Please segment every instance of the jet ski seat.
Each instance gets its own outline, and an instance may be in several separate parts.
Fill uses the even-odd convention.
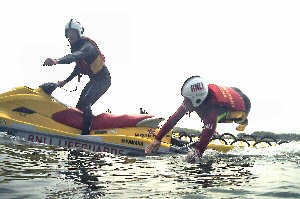
[[[106,129],[113,128],[132,127],[136,127],[137,123],[138,123],[143,120],[146,119],[154,117],[153,115],[147,114],[131,114],[117,115],[110,113],[101,113],[100,115],[94,116],[92,125],[91,130]],[[52,119],[56,121],[64,124],[78,129],[82,129],[83,125],[83,112],[76,108],[69,108],[61,111],[57,112],[52,115]]]

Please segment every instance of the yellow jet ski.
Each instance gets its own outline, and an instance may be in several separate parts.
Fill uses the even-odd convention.
[[[117,115],[110,113],[103,113],[94,117],[90,135],[81,135],[81,131],[83,123],[83,115],[81,111],[62,103],[51,95],[57,87],[57,83],[45,83],[35,89],[25,86],[16,87],[11,90],[0,95],[0,131],[8,132],[8,134],[21,138],[27,141],[69,148],[81,148],[97,152],[106,152],[118,155],[139,155],[144,154],[145,147],[151,142],[154,137],[160,122],[165,119],[159,118],[149,114],[131,114]],[[158,153],[170,153],[171,134],[168,134],[162,141],[162,146]]]

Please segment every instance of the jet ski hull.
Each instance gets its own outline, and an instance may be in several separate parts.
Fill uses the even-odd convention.
[[[0,131],[7,132],[8,135],[14,136],[22,139],[26,141],[34,143],[50,145],[70,149],[83,149],[88,150],[94,152],[105,152],[110,153],[116,155],[145,156],[144,150],[147,145],[152,141],[151,139],[134,136],[119,135],[115,134],[93,135],[83,135],[73,134],[67,135],[44,132],[35,131],[34,127],[27,127],[23,125],[11,125],[14,127],[4,127],[2,124],[0,127]],[[163,143],[162,145],[157,153],[160,154],[170,153],[170,144]]]
[[[61,112],[70,113],[69,118],[78,118],[74,121],[82,121],[82,112],[66,105],[57,100],[57,99],[46,93],[40,88],[34,89],[24,86],[20,86],[0,95],[0,130],[23,139],[27,141],[69,148],[81,148],[97,152],[107,152],[119,155],[144,155],[144,150],[147,145],[152,142],[160,122],[164,120],[163,118],[157,118],[151,115],[142,114],[132,115],[125,115],[117,116],[112,114],[106,113],[96,116],[94,120],[100,123],[93,125],[96,127],[91,130],[90,135],[81,135],[81,127],[71,126],[64,121],[56,120],[52,116]],[[164,142],[158,153],[167,153],[170,151],[171,133],[169,133],[167,137],[162,140]],[[105,124],[105,128],[101,128],[101,123]]]

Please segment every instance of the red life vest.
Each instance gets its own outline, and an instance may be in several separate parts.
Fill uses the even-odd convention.
[[[212,104],[220,104],[227,107],[232,111],[245,111],[245,103],[241,95],[232,88],[231,87],[219,86],[212,84],[208,84],[209,92],[210,92],[212,96]]]
[[[101,70],[105,63],[105,58],[103,54],[101,52],[99,48],[95,42],[91,39],[87,37],[83,37],[83,39],[87,40],[97,47],[99,51],[99,54],[93,62],[94,63],[89,64],[84,61],[86,60],[81,59],[76,61],[76,64],[80,66],[80,72],[83,74],[89,75],[89,76],[97,73]]]

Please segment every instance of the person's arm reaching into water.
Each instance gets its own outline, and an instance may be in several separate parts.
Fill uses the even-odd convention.
[[[177,123],[185,114],[187,111],[183,103],[177,110],[167,121],[162,127],[156,137],[153,142],[148,145],[145,150],[146,155],[147,154],[149,154],[153,151],[158,150],[161,144],[161,140]]]

